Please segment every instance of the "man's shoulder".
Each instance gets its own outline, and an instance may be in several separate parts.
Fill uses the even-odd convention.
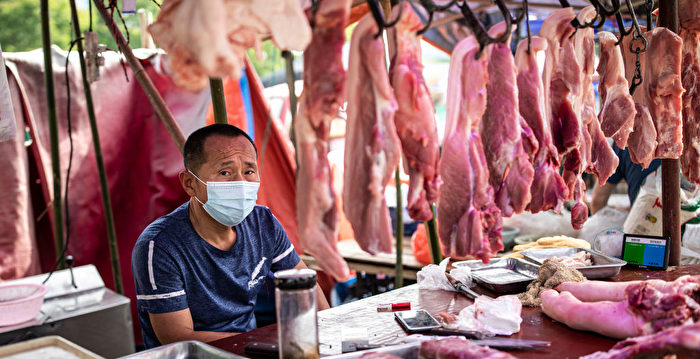
[[[176,233],[183,233],[189,225],[188,221],[189,221],[188,213],[189,209],[189,203],[185,203],[177,208],[172,212],[157,219],[146,227],[137,240],[136,246],[145,245],[151,241],[158,242],[159,245],[163,245],[170,241],[170,238]]]

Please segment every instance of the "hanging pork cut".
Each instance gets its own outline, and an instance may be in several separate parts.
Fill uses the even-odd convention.
[[[409,175],[410,183],[407,200],[408,213],[414,220],[427,221],[434,217],[429,204],[436,202],[441,181],[437,172],[439,153],[439,147],[433,102],[422,75],[421,50],[420,37],[415,33],[424,26],[408,2],[395,6],[394,13],[401,12],[401,20],[390,29],[388,38],[391,60],[389,75],[399,107],[394,117],[396,127],[402,146],[405,161],[404,167]],[[400,11],[399,6],[404,7]]]
[[[581,90],[581,69],[576,61],[572,43],[570,39],[575,29],[569,24],[576,16],[571,7],[554,10],[543,22],[540,32],[540,36],[546,39],[548,43],[545,60],[545,67],[542,74],[545,91],[545,98],[548,118],[551,125],[554,143],[561,157],[577,149],[581,141],[581,128],[578,118],[578,112],[573,108],[578,100],[581,104],[579,99]]]
[[[684,29],[700,31],[700,1],[696,0],[678,0],[678,9],[679,21],[681,29]]]
[[[378,30],[372,15],[367,14],[360,21],[352,34],[347,79],[347,113],[348,113],[344,159],[344,176],[343,209],[354,231],[355,237],[362,249],[372,254],[379,252],[392,252],[392,235],[391,222],[384,195],[385,186],[392,177],[400,158],[401,146],[394,122],[394,116],[398,106],[389,79],[386,67],[383,37],[374,38]]]
[[[477,59],[475,55],[479,50],[479,44],[472,35],[457,43],[453,51],[450,64],[448,81],[446,110],[447,114],[442,156],[439,163],[439,172],[443,182],[438,201],[438,225],[442,251],[449,256],[463,257],[468,255],[475,256],[485,262],[489,262],[491,256],[503,248],[501,233],[501,216],[499,208],[495,205],[493,188],[489,184],[489,173],[479,131],[479,124],[485,111],[487,99],[486,86],[488,79],[488,57],[485,53]]]
[[[682,113],[682,99],[683,89],[681,81],[681,57],[682,41],[680,37],[668,29],[659,27],[650,31],[645,34],[648,42],[647,59],[654,59],[646,64],[646,70],[643,76],[645,80],[643,86],[646,103],[656,127],[658,143],[655,154],[655,158],[679,158],[683,150],[681,117]]]
[[[541,51],[545,51],[547,47],[547,41],[539,37],[532,37],[529,44],[527,39],[519,43],[515,56],[515,62],[517,69],[518,101],[520,114],[531,130],[538,144],[532,163],[535,171],[532,185],[530,189],[531,199],[528,209],[534,213],[541,211],[552,210],[560,211],[563,203],[568,196],[568,189],[559,173],[559,159],[557,150],[552,141],[552,132],[546,113],[544,88],[536,60],[536,54]]]
[[[236,79],[240,77],[246,51],[252,47],[259,49],[261,45],[260,37],[269,35],[278,48],[302,51],[311,41],[311,30],[298,0],[164,0],[161,6],[157,21],[148,28],[155,42],[168,53],[174,80],[179,86],[192,91],[200,90],[208,84],[209,77],[220,77],[231,76]]]
[[[691,181],[700,184],[700,26],[697,28],[681,28],[680,36],[683,38],[682,59],[682,84],[685,90],[683,97],[683,153],[681,157],[681,165],[684,176]],[[695,6],[700,8],[700,4]],[[700,17],[696,22],[700,22]]]
[[[658,142],[656,128],[646,103],[644,92],[643,85],[639,85],[631,94],[635,103],[635,107],[636,111],[632,133],[629,136],[627,145],[629,150],[631,160],[645,168],[649,166],[655,155]],[[625,77],[631,85],[636,67],[637,55],[629,50],[629,46],[633,36],[626,36],[619,46],[624,60]],[[641,74],[645,74],[646,64],[646,52],[641,52],[639,56],[640,70]],[[640,28],[645,37],[648,36],[645,26]],[[642,46],[641,40],[637,40],[633,46]]]
[[[657,144],[657,135],[654,123],[649,112],[648,108],[644,105],[638,103],[635,104],[636,110],[633,131],[630,136],[628,142],[628,146],[631,160],[636,163],[640,164],[644,168],[648,168],[654,157]]]
[[[299,111],[294,123],[297,147],[298,165],[296,188],[297,218],[300,242],[304,251],[312,255],[322,270],[330,274],[338,281],[346,281],[349,276],[349,269],[343,258],[338,252],[336,244],[338,233],[338,209],[332,183],[331,170],[327,155],[329,150],[328,144],[331,122],[337,115],[345,100],[345,73],[342,60],[342,48],[345,41],[345,30],[348,20],[351,0],[326,0],[321,2],[314,18],[313,37],[311,42],[304,52],[304,92],[300,100]]]
[[[480,132],[489,169],[489,182],[496,192],[496,202],[504,216],[509,216],[515,213],[521,213],[529,203],[531,198],[530,190],[533,180],[534,170],[528,154],[523,146],[522,125],[518,102],[517,71],[512,53],[508,45],[504,43],[490,44],[485,52],[489,58],[488,62],[487,105],[480,127]],[[494,25],[488,33],[492,36],[497,36],[510,29],[505,29],[505,22]],[[535,143],[530,147],[531,151],[537,151],[537,144]]]
[[[632,131],[636,112],[633,98],[629,93],[629,85],[625,75],[624,61],[620,47],[616,45],[618,38],[610,32],[600,31],[598,35],[600,47],[600,58],[597,70],[600,78],[598,87],[602,106],[599,118],[603,134],[607,137],[612,137],[619,148],[625,149],[629,135]]]
[[[579,29],[574,36],[574,46],[578,61],[582,68],[582,90],[583,104],[579,117],[582,122],[584,138],[583,144],[590,147],[584,148],[586,163],[583,170],[597,174],[598,184],[602,186],[615,171],[619,162],[619,159],[606,139],[595,111],[595,89],[593,83],[593,79],[595,72],[595,54],[594,31],[591,27],[584,29]],[[593,5],[585,8],[577,15],[580,22],[591,21],[596,13]],[[573,214],[577,205],[579,211],[585,212],[587,217],[588,208],[585,203],[585,194],[580,194],[584,201],[578,201],[571,213]],[[607,96],[614,96],[610,92]],[[581,185],[584,183],[581,178]]]

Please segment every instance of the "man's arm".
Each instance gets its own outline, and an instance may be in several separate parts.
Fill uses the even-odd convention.
[[[607,205],[608,200],[615,188],[617,184],[606,183],[602,186],[594,186],[593,193],[590,205],[591,215],[595,214],[598,211]]]
[[[316,286],[317,290],[317,310],[319,311],[327,309],[331,308],[330,307],[330,306],[327,300],[326,301],[325,295],[319,285]],[[307,268],[307,267],[303,262],[301,259],[298,264],[293,268],[296,269],[300,269]]]
[[[187,340],[196,340],[204,342],[208,342],[239,334],[239,333],[212,332],[210,331],[194,331],[192,318],[189,308],[181,310],[167,313],[155,314],[149,313],[150,322],[157,337],[161,344],[165,345],[170,343]]]

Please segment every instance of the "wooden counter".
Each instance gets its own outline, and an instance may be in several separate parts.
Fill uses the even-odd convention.
[[[393,313],[376,312],[377,304],[393,302],[410,301],[413,309],[424,309],[434,314],[444,311],[456,314],[462,309],[473,303],[470,299],[455,293],[443,291],[419,290],[416,284],[329,309],[318,313],[320,350],[322,355],[340,354],[341,350],[341,327],[354,327],[367,328],[369,336],[370,344],[385,344],[400,343],[406,334],[393,318]],[[589,332],[576,331],[550,319],[538,308],[525,308],[522,313],[521,331],[510,337],[515,338],[552,341],[551,347],[544,350],[511,352],[519,358],[574,358],[600,350],[606,351],[615,344],[616,340],[605,337]],[[274,324],[250,332],[212,342],[211,345],[233,353],[244,355],[244,345],[249,342],[277,343],[277,330]],[[611,280],[618,281],[653,279],[672,280],[684,274],[700,274],[700,264],[671,268],[667,271],[624,270]],[[475,287],[477,292],[497,296],[479,287]]]

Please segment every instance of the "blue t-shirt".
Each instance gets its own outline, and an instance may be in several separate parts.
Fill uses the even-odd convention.
[[[654,159],[650,164],[648,168],[644,169],[639,164],[632,162],[629,151],[626,147],[624,150],[613,144],[613,149],[619,159],[619,163],[615,172],[607,181],[608,183],[615,184],[619,183],[623,179],[628,183],[628,195],[631,206],[635,201],[638,193],[647,176],[656,171],[661,164],[661,159]]]
[[[132,270],[136,286],[138,318],[141,325],[145,347],[150,348],[161,345],[154,332],[148,314],[166,313],[190,308],[195,331],[244,332],[257,328],[253,311],[257,295],[268,272],[294,268],[299,263],[300,259],[281,225],[267,207],[256,205],[253,211],[236,227],[237,239],[233,247],[227,251],[220,250],[207,242],[197,234],[189,219],[189,202],[149,225],[139,237],[132,252]]]

